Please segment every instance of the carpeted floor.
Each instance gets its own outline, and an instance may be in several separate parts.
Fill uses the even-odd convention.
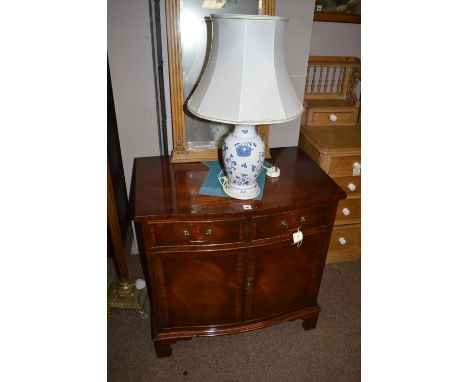
[[[108,323],[108,381],[114,382],[125,381],[180,381],[215,382],[242,381],[310,381],[351,382],[360,380],[360,262],[326,265],[318,302],[322,309],[316,329],[304,332],[300,320],[284,323],[261,330],[240,334],[215,337],[200,337],[187,341],[180,341],[172,346],[173,354],[168,358],[156,358],[150,334],[150,320],[140,318],[138,313],[130,310],[114,309]],[[128,257],[130,275],[135,278],[142,275],[138,256]]]

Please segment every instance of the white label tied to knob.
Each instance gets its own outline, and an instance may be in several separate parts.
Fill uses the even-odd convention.
[[[298,228],[297,232],[294,232],[293,235],[293,245],[295,244],[299,247],[302,243],[303,237],[303,233]]]
[[[330,114],[329,119],[333,122],[335,122],[337,119],[337,115],[335,114]]]

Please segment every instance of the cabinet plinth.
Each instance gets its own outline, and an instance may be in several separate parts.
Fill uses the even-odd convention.
[[[135,158],[131,194],[134,216],[150,289],[152,336],[158,357],[171,356],[173,343],[199,336],[211,336],[237,333],[262,328],[289,320],[303,319],[305,330],[315,328],[320,310],[317,299],[338,203],[347,196],[324,172],[297,147],[271,149],[272,162],[281,168],[281,177],[273,179],[266,178],[263,199],[258,201],[208,196],[197,194],[209,170],[203,163],[171,164],[169,157]],[[299,229],[304,233],[301,246],[293,245],[292,234]],[[247,203],[252,209],[243,209]]]

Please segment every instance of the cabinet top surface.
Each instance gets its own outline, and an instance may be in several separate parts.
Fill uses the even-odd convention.
[[[192,218],[242,216],[293,209],[344,199],[347,195],[303,151],[297,147],[270,149],[271,157],[269,161],[280,168],[281,174],[279,178],[272,178],[266,177],[264,191],[262,200],[239,200],[228,197],[218,197],[202,195],[198,193],[208,172],[208,167],[201,163],[183,163],[171,164],[169,156],[135,158],[133,170],[130,200],[133,208],[135,222],[151,218],[183,217]],[[251,205],[252,210],[244,210],[243,205]]]
[[[308,141],[320,152],[329,154],[339,153],[345,150],[350,153],[360,155],[361,141],[361,131],[360,126],[349,125],[351,126],[327,126],[321,127],[301,126],[301,132]]]

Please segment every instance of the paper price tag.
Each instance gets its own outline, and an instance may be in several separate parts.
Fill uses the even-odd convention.
[[[297,244],[301,243],[303,239],[303,232],[298,230],[297,232],[293,233],[293,244]]]

